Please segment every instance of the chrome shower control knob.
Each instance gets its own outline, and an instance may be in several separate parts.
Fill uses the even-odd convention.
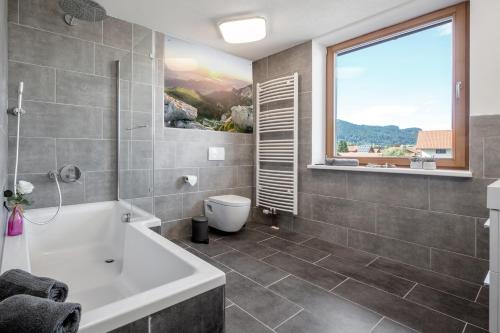
[[[79,167],[75,165],[65,165],[60,169],[59,174],[60,177],[62,181],[68,183],[73,182],[77,182],[81,177],[81,171]]]

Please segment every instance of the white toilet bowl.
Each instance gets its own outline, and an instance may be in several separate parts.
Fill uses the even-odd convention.
[[[251,200],[244,197],[233,195],[224,195],[220,196],[214,196],[204,200],[204,205],[205,215],[208,219],[208,225],[216,229],[226,232],[234,232],[239,231],[246,222],[250,213]]]

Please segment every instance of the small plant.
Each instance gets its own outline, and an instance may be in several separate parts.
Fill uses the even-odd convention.
[[[423,164],[423,169],[429,170],[433,170],[437,168],[437,164],[436,162],[437,160],[438,159],[433,156],[431,157],[426,157],[422,158]]]

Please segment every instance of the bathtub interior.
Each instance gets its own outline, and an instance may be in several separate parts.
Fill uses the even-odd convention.
[[[43,276],[49,276],[68,283],[70,291],[68,301],[81,303],[84,313],[190,275],[195,270],[176,255],[162,247],[160,243],[166,241],[147,227],[157,222],[155,217],[136,209],[131,223],[120,222],[123,213],[129,212],[129,206],[119,202],[106,202],[106,203],[66,206],[56,220],[47,226],[27,225],[27,236],[32,274]],[[40,220],[50,215],[53,209],[39,209],[27,212],[29,218]],[[157,242],[151,240],[156,237]]]

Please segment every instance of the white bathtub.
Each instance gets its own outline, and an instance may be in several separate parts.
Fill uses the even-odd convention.
[[[134,207],[134,217],[130,223],[121,222],[121,216],[130,210],[130,205],[115,201],[79,205],[63,206],[57,219],[48,225],[40,226],[25,222],[25,231],[23,235],[14,237],[6,237],[1,270],[2,272],[12,268],[20,268],[31,272],[36,275],[51,277],[66,282],[69,286],[69,294],[68,301],[82,303],[82,318],[79,332],[105,332],[124,325],[202,293],[225,284],[225,274],[149,229],[151,227],[160,225],[160,219]],[[28,219],[42,220],[54,214],[54,208],[27,210]],[[113,263],[105,263],[106,259],[114,259]]]

